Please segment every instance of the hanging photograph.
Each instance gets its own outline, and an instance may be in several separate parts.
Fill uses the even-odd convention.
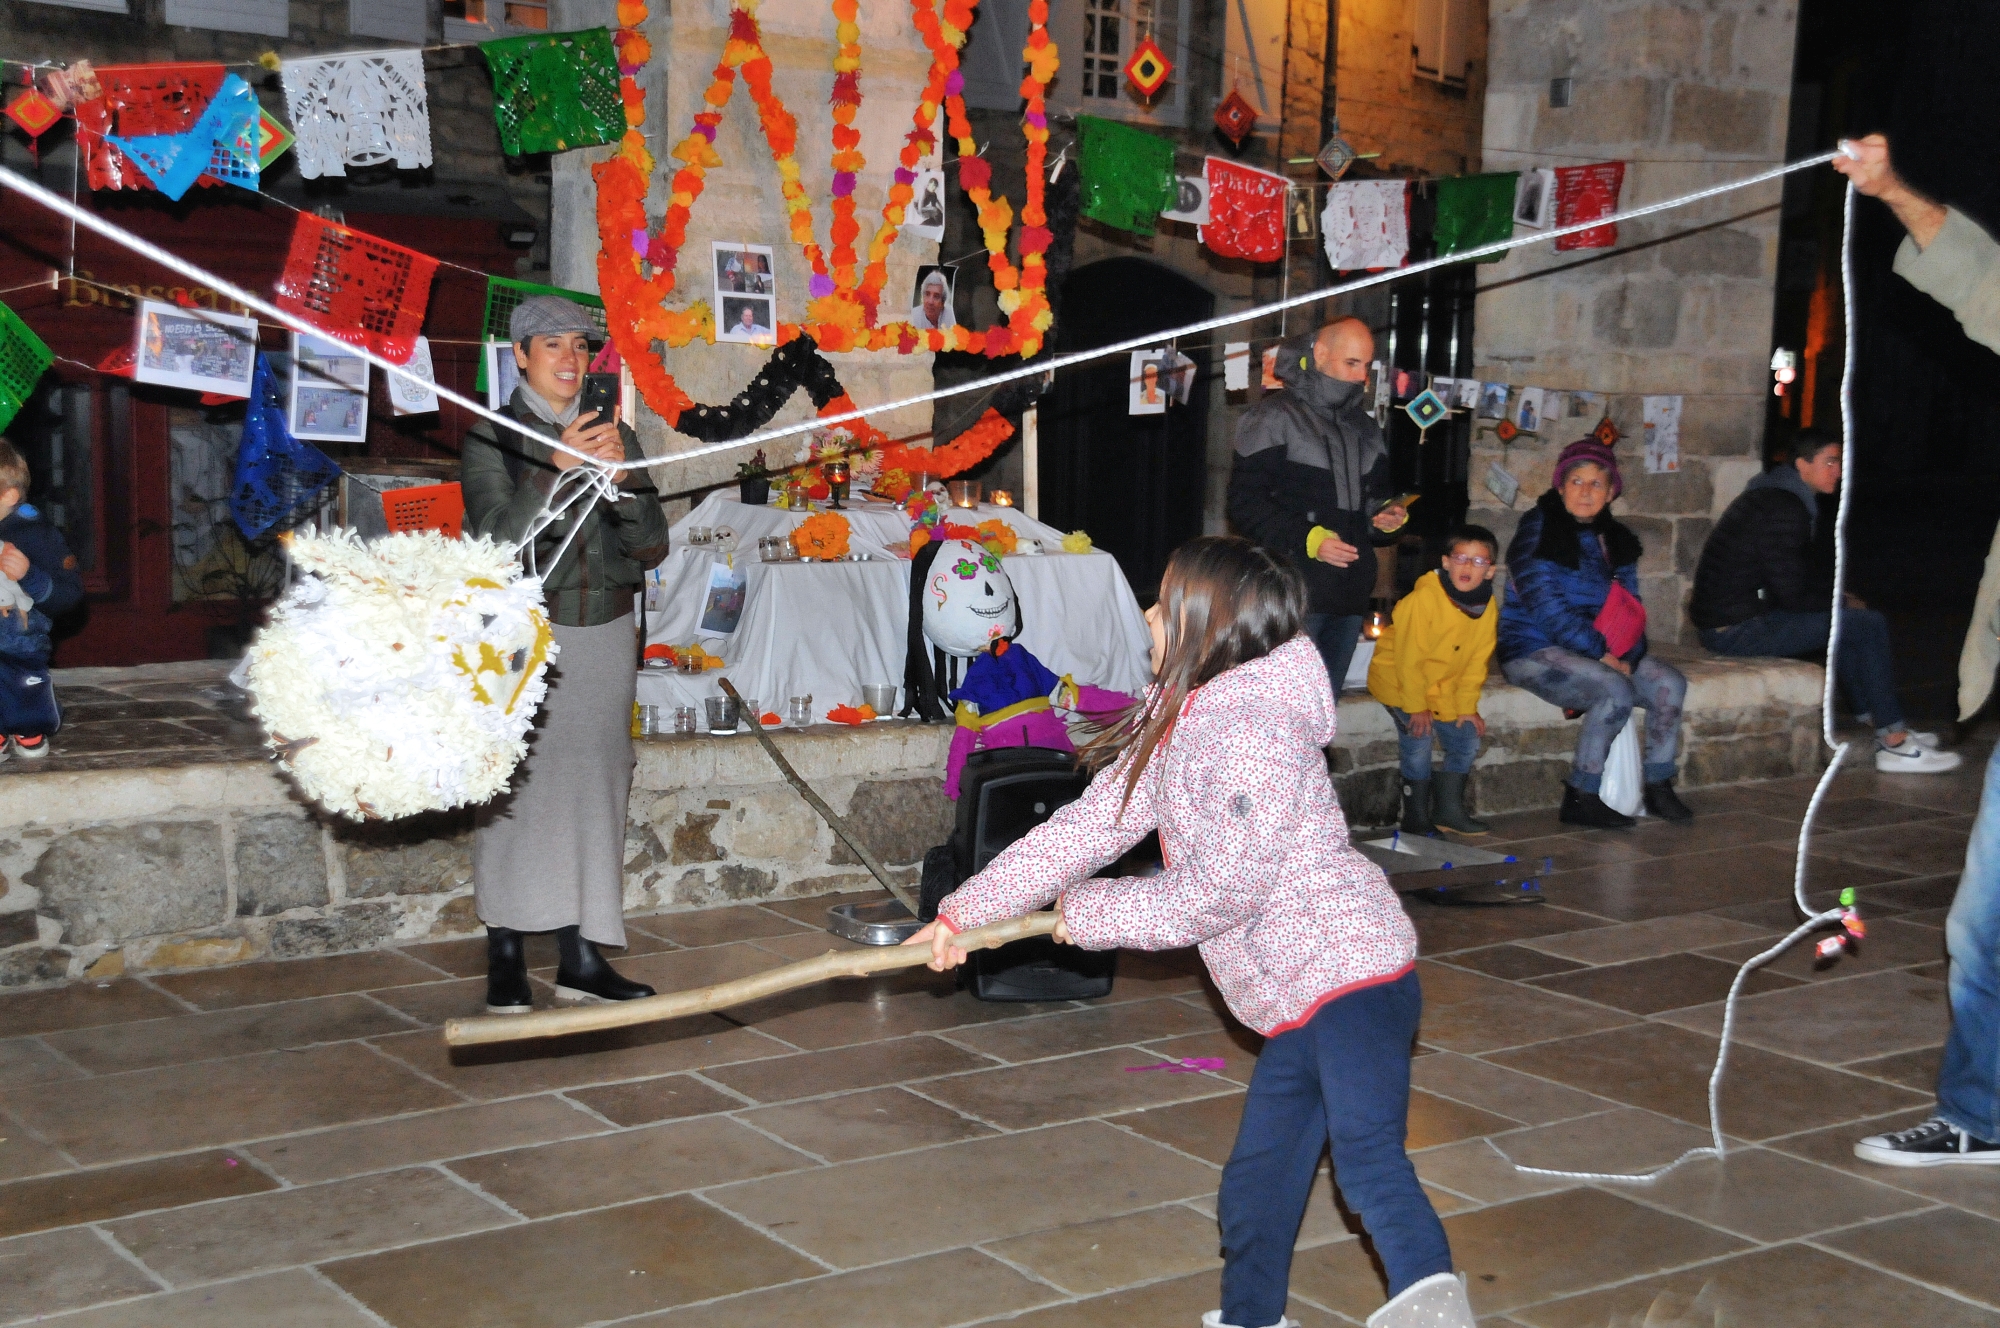
[[[769,346],[774,343],[774,301],[768,298],[740,296],[725,296],[718,299],[723,317],[718,325],[717,340]]]
[[[1248,391],[1249,384],[1250,342],[1231,342],[1224,345],[1224,391],[1237,392]]]
[[[1500,420],[1505,418],[1507,413],[1506,406],[1509,390],[1508,384],[1501,382],[1484,382],[1480,387],[1478,402],[1478,417],[1484,419]]]
[[[1546,390],[1541,408],[1545,430],[1558,430],[1563,427],[1562,422],[1569,418],[1569,393],[1553,390]]]
[[[1514,214],[1514,221],[1518,224],[1544,230],[1554,223],[1556,185],[1554,169],[1540,168],[1521,172],[1517,190]]]
[[[139,302],[134,378],[137,382],[237,397],[249,397],[258,343],[257,321],[201,308],[185,308],[154,301]]]
[[[1279,349],[1276,345],[1264,349],[1260,356],[1260,387],[1265,390],[1281,390],[1284,384],[1277,375],[1276,366]]]
[[[1514,423],[1521,432],[1534,433],[1539,431],[1543,423],[1544,389],[1533,387],[1523,387],[1514,414]]]
[[[776,296],[772,247],[738,242],[711,241],[714,264],[714,289],[718,308],[727,295]]]
[[[1477,410],[1480,404],[1483,385],[1480,380],[1469,378],[1455,380],[1455,392],[1451,403],[1456,409]]]
[[[1164,381],[1169,353],[1164,347],[1131,352],[1130,361],[1131,378],[1128,403],[1128,415],[1164,414],[1171,389]]]
[[[939,265],[922,265],[918,267],[909,321],[918,329],[926,331],[947,329],[956,325],[953,307],[953,268]]]
[[[1569,418],[1586,421],[1593,424],[1604,415],[1604,394],[1595,392],[1575,391],[1569,393]]]
[[[395,374],[388,375],[388,393],[393,415],[402,416],[438,412],[439,404],[435,389],[434,367],[427,338],[419,336],[416,340],[412,357],[402,366],[413,378]]]
[[[1679,431],[1683,400],[1679,394],[1642,397],[1642,412],[1644,443],[1644,468],[1647,473],[1671,473],[1679,470]]]
[[[1175,349],[1169,351],[1163,379],[1173,403],[1179,405],[1188,404],[1194,383],[1197,367],[1194,360]]]
[[[519,381],[519,369],[514,353],[513,343],[509,341],[487,341],[484,347],[488,409],[499,410],[509,402]]]
[[[1205,175],[1177,176],[1175,182],[1175,201],[1172,207],[1160,213],[1161,219],[1203,225],[1210,224],[1209,193],[1208,181]]]
[[[944,179],[943,171],[938,168],[919,171],[913,185],[912,201],[906,209],[902,230],[915,237],[935,241],[943,240],[945,226]]]
[[[367,433],[369,363],[353,348],[341,342],[300,333],[291,334],[293,367],[288,405],[288,427],[294,439],[352,443],[365,442]]]

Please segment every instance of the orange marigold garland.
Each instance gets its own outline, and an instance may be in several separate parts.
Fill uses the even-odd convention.
[[[722,164],[713,142],[739,73],[749,88],[778,173],[792,232],[812,271],[807,325],[781,324],[779,343],[807,334],[824,350],[965,350],[990,356],[1036,354],[1053,319],[1045,294],[1044,252],[1052,241],[1042,206],[1047,127],[1043,95],[1057,68],[1057,49],[1047,35],[1047,0],[1032,0],[1024,82],[1027,198],[1021,213],[1020,266],[1006,256],[1012,205],[990,193],[991,169],[977,154],[965,112],[958,58],[978,0],[945,0],[941,19],[934,0],[912,0],[913,19],[932,55],[932,66],[859,278],[852,185],[864,163],[853,123],[860,102],[858,0],[832,0],[838,50],[834,61],[831,259],[818,245],[796,156],[797,122],[770,87],[772,67],[755,18],[756,0],[740,0],[730,15],[730,34],[691,132],[670,154],[683,165],[672,173],[669,206],[658,235],[651,234],[644,206],[654,161],[641,132],[644,97],[635,79],[653,53],[641,30],[649,12],[642,0],[619,0],[617,43],[629,129],[613,159],[592,169],[598,185],[599,273],[614,338],[648,404],[672,426],[692,403],[650,348],[655,340],[675,347],[715,336],[712,310],[699,300],[679,311],[665,308],[692,208],[703,189],[706,169]],[[910,201],[916,166],[937,142],[931,129],[941,108],[959,148],[960,183],[977,210],[1006,323],[981,333],[961,327],[942,331],[918,330],[905,320],[884,325],[876,321],[888,256]]]
[[[881,465],[884,470],[898,469],[913,473],[920,470],[940,479],[962,473],[990,457],[1014,433],[1014,425],[995,410],[988,409],[973,426],[950,443],[931,449],[922,449],[907,445],[891,445],[883,449]]]

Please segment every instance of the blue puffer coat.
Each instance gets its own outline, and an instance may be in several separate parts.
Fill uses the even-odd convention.
[[[1597,661],[1607,652],[1606,641],[1593,625],[1614,579],[1636,598],[1641,594],[1637,566],[1643,547],[1635,534],[1604,512],[1586,526],[1571,517],[1557,492],[1551,488],[1520,521],[1507,551],[1508,579],[1500,621],[1497,657],[1504,663],[1553,645]],[[1623,658],[1634,665],[1647,654],[1644,637]]]

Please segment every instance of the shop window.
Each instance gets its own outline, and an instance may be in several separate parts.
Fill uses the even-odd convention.
[[[164,18],[167,25],[284,37],[289,36],[289,0],[165,0]]]
[[[488,40],[496,36],[544,32],[550,29],[549,0],[443,0],[443,36],[447,42]]]
[[[349,32],[354,35],[375,37],[413,44],[422,44],[428,37],[428,15],[426,6],[407,0],[349,0]]]
[[[107,464],[105,443],[113,422],[125,419],[126,389],[122,383],[110,388],[89,382],[65,383],[46,377],[7,429],[7,436],[20,449],[30,469],[29,502],[65,536],[89,591],[109,590],[104,549]]]
[[[33,0],[34,3],[99,12],[125,14],[129,12],[128,0]]]

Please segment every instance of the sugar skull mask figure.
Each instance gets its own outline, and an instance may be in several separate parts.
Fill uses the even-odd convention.
[[[1015,591],[999,556],[971,542],[955,540],[943,543],[930,566],[923,594],[922,618],[924,633],[936,647],[953,656],[970,659],[980,654],[997,641],[1010,640],[1020,632],[1020,613]]]

